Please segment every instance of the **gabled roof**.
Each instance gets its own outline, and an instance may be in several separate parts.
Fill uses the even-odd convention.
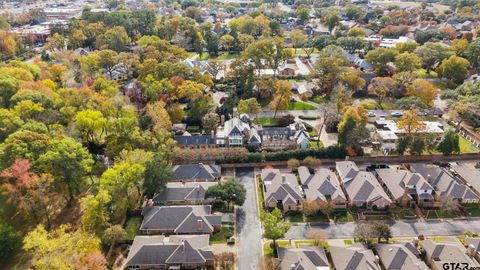
[[[142,265],[155,266],[169,264],[198,263],[202,264],[209,260],[213,260],[213,254],[208,250],[209,240],[209,235],[176,235],[171,237],[159,236],[136,236],[130,249],[126,262],[126,266],[138,266]]]
[[[413,173],[407,170],[403,170],[391,168],[387,168],[385,169],[376,169],[376,172],[381,180],[387,187],[395,200],[402,198],[405,193],[406,189],[411,187],[415,187],[417,194],[423,194],[427,191],[433,191],[433,187],[427,182],[423,176],[417,173]],[[426,195],[423,195],[425,199]]]
[[[184,136],[180,136],[176,135],[178,136],[174,136],[174,140],[180,145],[215,145],[216,143],[216,137],[211,135],[196,135]]]
[[[336,169],[340,177],[340,180],[344,183],[345,183],[353,179],[359,171],[359,169],[355,163],[351,161],[339,161],[341,162],[336,162]]]
[[[336,269],[353,270],[361,269],[364,270],[379,270],[381,269],[377,262],[376,263],[375,257],[372,251],[359,244],[355,244],[348,247],[330,246],[330,250],[332,258],[333,263]]]
[[[465,247],[454,237],[446,237],[441,243],[437,243],[429,239],[422,241],[422,247],[425,251],[427,255],[427,258],[431,259],[433,264],[439,269],[443,269],[441,268],[444,263],[468,263],[470,267],[480,266],[476,261],[471,259],[467,254]]]
[[[390,198],[388,196],[383,189],[375,177],[371,172],[361,171],[357,171],[354,173],[351,171],[347,173],[348,176],[353,175],[352,179],[346,182],[344,180],[344,186],[349,198],[353,202],[358,202],[365,203],[374,202],[381,199],[391,202]]]
[[[346,196],[344,194],[341,188],[337,178],[333,172],[327,169],[323,168],[317,171],[313,174],[311,174],[308,168],[304,166],[298,168],[299,177],[304,189],[305,195],[307,200],[320,200],[327,201],[327,196],[334,200],[341,199],[346,200]]]
[[[212,233],[215,225],[221,224],[221,215],[216,218],[206,218],[210,216],[217,216],[211,214],[211,206],[203,205],[197,205],[193,206],[156,206],[144,209],[144,219],[140,227],[140,230],[154,230],[171,231],[177,233]]]
[[[171,181],[193,181],[200,182],[215,181],[220,175],[220,167],[217,165],[195,164],[190,164],[186,165],[177,165],[173,167],[173,173]]]
[[[476,169],[477,168],[470,167],[463,165],[456,165],[451,168],[454,169],[457,174],[465,181],[469,184],[478,192],[480,192],[480,170]]]
[[[177,182],[169,182],[165,188],[161,192],[157,194],[153,197],[153,201],[157,203],[168,202],[178,202],[186,200],[194,201],[195,200],[204,200],[206,190],[211,186],[216,185],[216,182],[187,182],[183,183]]]
[[[271,202],[282,201],[283,204],[288,205],[296,205],[298,201],[302,199],[301,187],[297,183],[297,179],[295,175],[291,174],[281,174],[278,169],[262,169],[261,176],[265,190],[265,194],[264,198],[265,202]]]
[[[414,247],[412,243],[408,242],[399,242],[394,244],[377,244],[375,248],[379,257],[386,269],[397,270],[427,270],[429,269],[425,263],[418,258],[420,254],[419,250]]]
[[[411,170],[420,174],[433,186],[440,196],[448,196],[456,199],[469,200],[478,200],[479,198],[473,191],[462,182],[458,179],[452,175],[446,170],[433,165],[421,164],[411,164],[410,167]]]
[[[295,270],[300,269],[310,270],[311,269],[319,270],[324,269],[330,269],[328,261],[323,247],[311,246],[301,246],[297,248],[278,247],[278,257],[281,262],[280,267],[281,270],[291,270],[293,265],[295,265]]]

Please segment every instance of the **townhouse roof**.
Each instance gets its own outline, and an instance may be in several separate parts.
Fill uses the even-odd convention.
[[[449,196],[456,199],[469,200],[478,200],[479,198],[472,190],[460,181],[460,180],[453,176],[444,169],[438,167],[438,166],[427,164],[411,164],[410,168],[412,172],[416,172],[422,175],[438,192],[440,196]]]
[[[213,254],[209,249],[209,235],[178,235],[167,237],[159,235],[160,236],[136,236],[130,248],[130,251],[126,260],[126,266],[153,265],[177,264],[192,263],[204,263],[208,260],[213,260]]]
[[[302,199],[302,191],[301,187],[297,183],[297,177],[293,174],[281,174],[278,169],[263,169],[261,173],[261,177],[265,190],[265,194],[264,199],[266,203],[282,201],[283,205],[296,205],[298,201]]]
[[[216,137],[211,135],[198,135],[182,136],[176,135],[175,137],[174,135],[174,140],[180,145],[215,145],[216,143]]]
[[[426,251],[427,257],[431,260],[433,265],[438,269],[442,269],[442,265],[445,263],[468,263],[470,267],[480,266],[477,262],[473,260],[467,255],[465,247],[454,237],[445,237],[441,243],[437,243],[429,239],[422,241],[422,248]]]
[[[336,269],[353,270],[359,269],[368,270],[379,270],[381,269],[372,251],[366,248],[360,244],[356,244],[346,247],[334,246],[330,246],[330,251],[333,263]]]
[[[216,185],[216,182],[187,182],[183,183],[179,182],[169,182],[164,189],[153,197],[153,201],[157,203],[168,202],[179,202],[187,200],[192,201],[200,200],[204,200],[206,191],[210,186]]]
[[[211,214],[211,205],[196,205],[192,206],[154,206],[145,208],[143,212],[144,218],[139,230],[158,230],[171,231],[175,233],[212,233],[214,230],[214,226],[221,224],[221,215]]]
[[[199,163],[201,164],[194,164],[176,165],[172,167],[173,172],[171,181],[195,181],[199,182],[214,181],[220,176],[220,170],[221,172],[220,166],[216,165],[209,165]]]
[[[427,270],[429,269],[425,263],[419,259],[420,252],[412,243],[408,242],[399,242],[392,244],[378,244],[374,247],[379,257],[386,269],[391,270]]]
[[[324,270],[330,269],[328,261],[323,247],[302,245],[297,248],[293,248],[281,247],[278,248],[278,257],[281,262],[280,267],[281,270],[301,270],[299,269],[308,270]]]
[[[433,188],[420,173],[413,173],[407,170],[388,168],[383,169],[377,169],[376,172],[381,180],[386,186],[392,195],[394,199],[399,199],[405,194],[405,190],[414,187],[416,190],[433,191]],[[423,193],[422,191],[418,193]],[[412,196],[408,195],[410,198]]]
[[[308,168],[304,166],[300,166],[298,170],[299,177],[302,184],[305,195],[307,200],[321,200],[326,201],[328,197],[334,200],[341,199],[346,200],[346,197],[341,188],[335,173],[327,169],[323,168],[317,171],[313,174],[311,174]]]

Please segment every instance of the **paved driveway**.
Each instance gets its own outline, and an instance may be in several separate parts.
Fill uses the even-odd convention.
[[[394,237],[413,237],[422,234],[429,236],[439,235],[443,236],[452,235],[458,235],[462,234],[467,230],[477,233],[480,232],[480,220],[456,220],[446,219],[444,220],[412,221],[389,221],[385,222],[390,226]],[[333,225],[317,225],[310,227],[313,228],[322,229],[327,234],[329,238],[352,238],[356,223],[352,222]],[[287,239],[305,239],[305,234],[309,229],[308,225],[303,225],[292,225],[291,229],[288,231],[285,237]]]
[[[236,169],[236,179],[245,186],[247,192],[245,202],[243,206],[236,209],[236,234],[237,232],[236,242],[238,248],[237,253],[237,269],[244,270],[257,269],[262,255],[261,248],[261,238],[262,234],[257,205],[257,196],[255,188],[254,170],[251,168],[247,168],[243,169]]]

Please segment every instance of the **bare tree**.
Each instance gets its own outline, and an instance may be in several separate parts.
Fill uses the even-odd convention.
[[[225,65],[222,63],[216,60],[209,60],[207,66],[206,65],[206,70],[211,76],[214,81],[217,81],[217,77],[219,73],[225,70]]]
[[[375,235],[371,225],[364,223],[361,223],[357,224],[354,230],[354,238],[367,245],[371,242],[371,240]]]
[[[460,204],[457,200],[450,196],[445,196],[447,197],[442,197],[440,201],[441,201],[441,207],[443,210],[452,211],[454,212],[459,210],[460,208]]]
[[[326,233],[323,230],[319,229],[309,229],[306,234],[306,236],[309,240],[310,239],[314,240],[314,244],[318,246],[322,242],[323,242],[328,238]]]
[[[258,269],[267,270],[280,270],[280,262],[278,259],[271,257],[263,256],[259,263],[259,265]]]
[[[224,270],[228,270],[231,269],[235,262],[235,254],[232,252],[221,252],[223,253],[216,254],[214,255],[215,261],[216,269]]]
[[[328,105],[322,106],[319,108],[319,112],[322,117],[322,121],[317,125],[317,141],[319,144],[320,140],[321,134],[325,126],[326,125],[327,125],[336,119],[338,116],[337,112],[332,104]]]
[[[308,216],[312,216],[318,213],[320,209],[319,204],[317,201],[307,200],[305,200],[302,204],[303,213]]]

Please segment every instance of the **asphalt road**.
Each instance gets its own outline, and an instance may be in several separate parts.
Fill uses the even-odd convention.
[[[477,233],[480,232],[480,220],[457,220],[446,219],[442,220],[412,221],[386,221],[392,231],[392,235],[395,237],[413,237],[422,234],[428,236],[432,236],[439,235],[443,236],[464,234],[463,233],[467,230]],[[320,229],[324,231],[329,238],[352,238],[356,223],[352,222],[332,225],[319,225],[311,226],[311,228]],[[285,234],[285,239],[305,239],[305,234],[309,229],[308,225],[298,224],[300,225],[292,225],[291,229]]]
[[[237,257],[237,269],[242,270],[258,269],[260,259],[262,255],[261,239],[262,233],[257,205],[257,196],[255,188],[254,170],[251,168],[246,168],[244,169],[236,169],[235,174],[236,179],[245,186],[247,192],[245,202],[243,206],[237,208],[236,213],[236,232]]]

